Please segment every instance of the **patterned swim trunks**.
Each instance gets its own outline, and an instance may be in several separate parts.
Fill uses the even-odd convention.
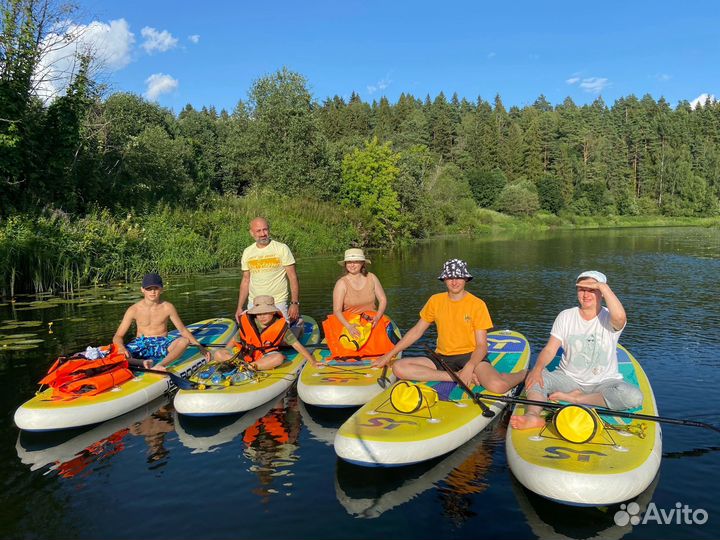
[[[174,338],[165,336],[151,337],[139,336],[126,345],[126,349],[130,352],[133,357],[138,359],[158,361],[163,359],[168,353],[168,347]]]

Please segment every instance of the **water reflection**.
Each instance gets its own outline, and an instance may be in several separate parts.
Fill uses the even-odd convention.
[[[292,485],[289,481],[282,482],[281,477],[292,477],[291,467],[298,461],[297,451],[301,422],[299,407],[299,399],[293,389],[274,403],[273,407],[263,416],[245,430],[242,440],[244,445],[243,455],[253,463],[248,470],[253,473],[258,483],[251,491],[260,498],[262,504],[270,503],[270,494],[290,493]]]
[[[142,436],[147,446],[147,463],[152,465],[148,468],[153,469],[163,466],[167,463],[169,452],[165,445],[167,434],[174,431],[174,425],[171,405],[169,403],[162,406],[149,416],[133,424],[130,428],[130,433],[136,436]]]
[[[511,475],[511,487],[520,508],[534,534],[541,540],[568,540],[573,539],[594,540],[618,540],[632,532],[633,526],[629,524],[622,526],[615,524],[615,513],[626,507],[619,505],[614,505],[607,507],[576,507],[558,504],[533,493],[525,488]],[[643,514],[652,500],[659,478],[659,473],[646,490],[635,498],[634,502],[639,505],[639,515]]]
[[[487,489],[486,476],[492,462],[492,450],[504,436],[494,432],[483,432],[450,454],[425,462],[405,467],[391,468],[367,468],[355,466],[340,459],[337,460],[335,485],[337,499],[349,514],[359,518],[371,519],[380,517],[385,512],[409,502],[430,489],[436,489],[442,508],[442,514],[458,526],[476,514],[472,510],[473,497]]]
[[[168,430],[167,422],[161,418],[166,414],[170,399],[166,396],[162,396],[150,403],[123,415],[90,428],[41,433],[20,432],[16,444],[16,451],[22,463],[29,465],[32,471],[48,467],[48,472],[56,471],[59,476],[65,478],[71,478],[81,475],[90,476],[96,464],[106,462],[125,449],[128,435],[143,436],[148,444],[148,461],[153,462],[168,454],[162,444],[165,433],[172,430],[172,423]]]
[[[256,408],[244,413],[220,416],[196,417],[181,415],[175,412],[175,426],[180,442],[194,454],[213,452],[233,441],[277,405],[278,400],[268,402]]]
[[[358,409],[352,408],[321,408],[306,404],[300,401],[299,406],[302,421],[312,438],[329,446],[333,446],[336,433],[340,426]]]

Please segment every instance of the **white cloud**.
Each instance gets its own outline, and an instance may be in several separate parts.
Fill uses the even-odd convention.
[[[367,90],[370,95],[378,91],[384,90],[390,85],[392,81],[387,77],[377,82],[376,84],[367,86]]]
[[[672,77],[672,76],[668,74],[662,73],[663,74],[658,74],[656,77],[658,81],[664,82],[669,81]]]
[[[91,65],[92,72],[105,71],[113,72],[122,69],[130,63],[132,47],[136,38],[123,18],[105,23],[94,21],[86,25],[77,25],[68,21],[58,26],[44,38],[41,48],[45,51],[39,62],[35,75],[36,91],[41,98],[50,100],[63,92],[79,67],[77,56],[83,54],[90,54],[93,58]]]
[[[599,93],[610,84],[608,79],[606,78],[591,77],[589,78],[583,79],[579,86],[587,92],[600,94]]]
[[[151,27],[145,27],[141,29],[141,34],[145,39],[142,45],[146,52],[150,54],[156,52],[165,52],[177,46],[178,42],[177,38],[173,37],[171,33],[165,30],[159,31]]]
[[[147,86],[147,89],[144,95],[150,100],[155,101],[159,96],[173,91],[177,89],[179,85],[179,81],[168,75],[161,73],[156,73],[147,78],[145,82]]]
[[[188,36],[189,41],[195,44],[199,43],[200,39],[200,35],[196,34]]]
[[[709,99],[713,103],[717,102],[716,97],[712,94],[704,93],[699,96],[690,102],[691,109],[695,109],[699,106],[703,107]]]
[[[606,78],[595,77],[581,78],[577,76],[574,76],[566,80],[566,83],[571,85],[578,84],[578,86],[586,92],[599,94],[608,86],[612,83]]]

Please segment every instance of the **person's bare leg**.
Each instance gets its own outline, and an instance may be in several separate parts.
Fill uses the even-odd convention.
[[[452,377],[445,371],[436,369],[435,365],[432,361],[425,357],[413,357],[409,358],[404,358],[395,362],[392,367],[394,373],[399,379],[423,381],[453,381]]]

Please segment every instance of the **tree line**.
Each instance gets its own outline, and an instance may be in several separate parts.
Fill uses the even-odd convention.
[[[241,197],[255,188],[356,209],[371,225],[364,240],[371,245],[431,234],[463,213],[485,208],[516,216],[531,216],[542,212],[558,215],[623,215],[711,216],[720,214],[720,104],[709,101],[694,108],[685,100],[673,107],[663,98],[626,96],[608,105],[600,98],[587,105],[576,105],[570,97],[554,106],[541,94],[532,105],[505,107],[499,94],[490,100],[460,98],[457,94],[417,97],[404,92],[394,104],[384,97],[367,103],[355,92],[347,99],[337,96],[318,101],[310,94],[306,78],[285,68],[258,79],[233,111],[187,106],[177,114],[137,95],[121,92],[107,95],[91,75],[92,56],[82,55],[65,93],[46,103],[34,92],[43,34],[53,27],[38,15],[38,0],[3,0],[0,36],[0,218],[49,210],[79,216],[104,208],[116,213],[151,213],[159,204],[194,209],[222,197]]]

